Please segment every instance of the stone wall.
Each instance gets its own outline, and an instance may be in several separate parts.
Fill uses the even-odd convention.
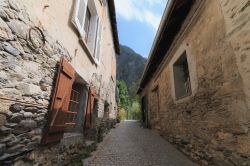
[[[219,0],[209,0],[204,4],[199,13],[193,20],[189,27],[180,38],[170,53],[163,70],[159,70],[159,76],[157,72],[143,93],[148,95],[149,107],[149,117],[152,128],[160,127],[160,132],[162,136],[177,146],[183,152],[202,165],[250,165],[250,145],[249,125],[250,120],[249,116],[250,112],[248,106],[246,94],[249,94],[244,87],[244,81],[249,79],[247,73],[240,72],[243,66],[239,67],[238,56],[235,52],[233,47],[228,39],[227,30],[227,21],[225,21],[221,8],[221,4]],[[186,45],[190,47],[190,53],[194,60],[189,65],[190,71],[194,71],[197,78],[197,88],[190,97],[178,101],[174,99],[172,93],[173,87],[171,75],[171,60],[175,58],[176,53]],[[159,88],[160,104],[159,117],[157,121],[157,102],[153,90],[157,85]],[[249,30],[235,29],[241,34],[249,34]],[[241,49],[245,40],[238,38],[238,45]],[[238,4],[238,2],[228,1],[222,3],[233,4]],[[245,71],[249,70],[249,66],[244,66]],[[246,63],[243,58],[242,63]],[[193,79],[190,84],[194,83]],[[196,70],[192,70],[195,66]]]
[[[244,91],[247,97],[248,105],[249,109],[250,107],[250,70],[249,72],[250,57],[248,56],[250,48],[250,24],[249,20],[250,16],[250,1],[248,0],[240,0],[231,2],[224,0],[220,0],[222,12],[225,20],[226,32],[226,39],[231,45],[234,51],[236,60],[236,63],[238,67],[240,75],[241,75],[244,87]]]
[[[77,136],[68,140],[66,139],[59,144],[47,146],[41,146],[40,141],[42,136],[44,125],[46,124],[48,108],[53,90],[58,62],[63,55],[70,63],[73,58],[74,53],[69,53],[59,41],[53,39],[46,29],[40,28],[31,21],[25,7],[19,4],[14,0],[1,0],[0,3],[0,102],[0,164],[10,165],[14,163],[18,165],[33,165],[37,164],[50,165],[67,164],[73,158],[78,155],[85,146],[85,142],[83,136]],[[102,93],[107,94],[110,88],[116,89],[115,82],[111,83],[104,83],[101,88]],[[116,99],[109,99],[105,96],[104,100],[111,102]],[[96,87],[101,86],[94,84]],[[117,117],[111,117],[114,119]]]

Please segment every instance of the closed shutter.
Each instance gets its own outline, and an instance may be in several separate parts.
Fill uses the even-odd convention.
[[[92,87],[90,87],[89,90],[88,97],[87,108],[85,117],[84,128],[84,134],[87,135],[89,131],[90,128],[91,130],[92,119],[94,104],[95,93],[96,93],[95,89]]]
[[[66,120],[69,104],[72,87],[75,77],[75,72],[72,66],[63,58],[62,58],[59,66],[57,79],[55,87],[51,105],[50,112],[49,110],[48,123],[45,132],[42,139],[42,144],[46,144],[60,141],[63,137],[64,132],[66,128]]]
[[[101,49],[102,32],[102,24],[100,19],[98,19],[98,27],[96,35],[95,48],[95,50],[94,55],[96,59],[98,62],[100,61]]]
[[[87,7],[88,0],[75,0],[75,9],[72,21],[75,26],[77,29],[81,37],[85,36],[84,31],[84,27],[85,19],[86,15]]]

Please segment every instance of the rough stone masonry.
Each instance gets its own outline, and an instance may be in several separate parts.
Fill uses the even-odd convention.
[[[0,105],[0,165],[4,164],[29,165],[33,165],[38,164],[47,165],[68,164],[70,160],[78,155],[84,147],[85,143],[82,137],[73,138],[63,140],[60,144],[43,147],[40,146],[42,134],[45,123],[57,69],[57,63],[62,55],[70,62],[72,58],[66,49],[57,41],[53,40],[45,30],[40,28],[33,24],[26,12],[25,7],[17,1],[11,0],[1,0],[0,3],[0,96],[1,100]],[[114,87],[116,85],[112,82],[107,85],[102,85],[100,94],[109,101],[107,93],[110,87]],[[103,133],[115,123],[111,121],[104,125],[101,119],[98,126],[102,126]]]
[[[249,38],[250,26],[249,18],[250,14],[250,4],[249,0],[239,0],[235,1],[225,0],[195,0],[193,5],[188,14],[165,56],[154,75],[148,79],[151,81],[145,81],[147,85],[142,89],[141,96],[148,98],[148,104],[149,120],[152,127],[158,129],[163,137],[177,146],[184,153],[202,165],[250,165],[250,126],[249,87],[250,83],[249,76],[249,54],[250,42]],[[192,91],[191,95],[183,96],[180,98],[176,98],[175,88],[178,86],[174,77],[173,66],[184,52],[188,60],[188,67]],[[169,30],[179,18],[173,14],[173,18],[170,22]],[[160,33],[160,38],[164,38],[168,41],[169,36]],[[161,50],[165,45],[159,44],[156,50]],[[154,57],[159,57],[156,53]]]

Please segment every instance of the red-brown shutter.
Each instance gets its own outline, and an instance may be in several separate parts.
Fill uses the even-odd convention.
[[[72,66],[63,58],[62,58],[59,65],[57,79],[55,87],[51,105],[48,118],[48,124],[45,130],[45,132],[42,139],[42,144],[46,144],[60,141],[63,137],[64,132],[66,127],[65,124],[67,116],[67,113],[69,105],[70,98],[72,87],[75,77],[75,72]]]
[[[92,87],[89,88],[88,98],[87,107],[85,116],[84,129],[84,133],[86,136],[91,128],[92,121],[92,117],[94,105],[94,100],[96,91],[94,91],[96,90]]]

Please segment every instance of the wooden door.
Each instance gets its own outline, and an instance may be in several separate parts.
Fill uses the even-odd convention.
[[[89,88],[88,99],[86,111],[85,117],[84,128],[84,134],[87,135],[88,135],[92,126],[92,120],[94,105],[94,101],[96,92],[94,88],[95,87],[91,87]]]

